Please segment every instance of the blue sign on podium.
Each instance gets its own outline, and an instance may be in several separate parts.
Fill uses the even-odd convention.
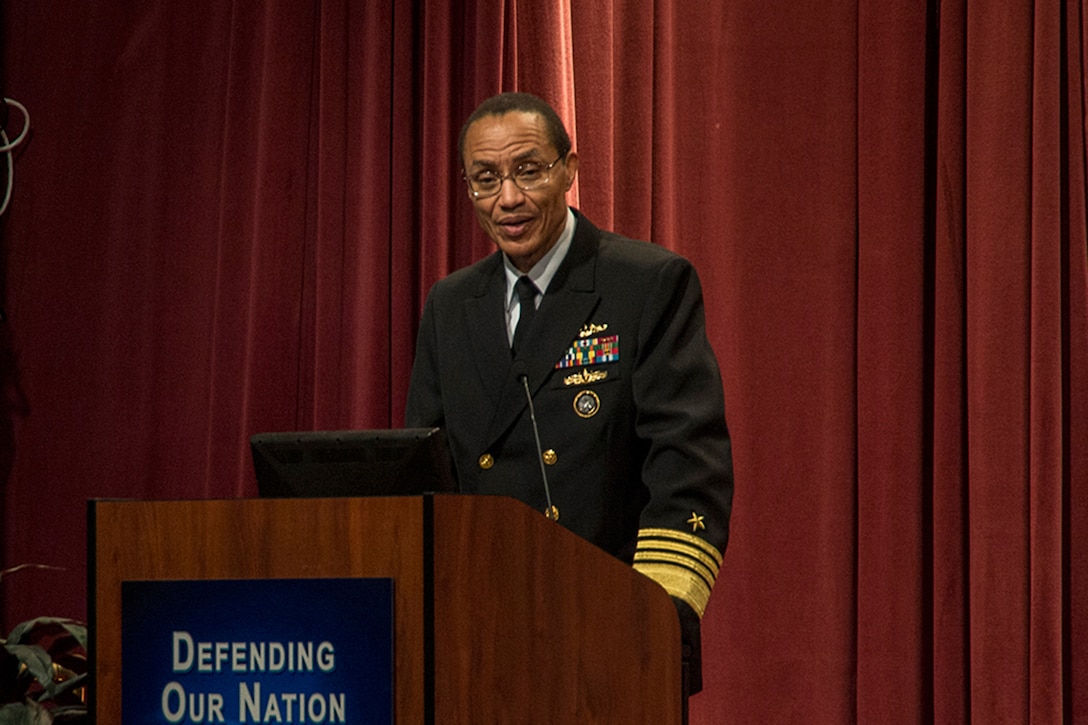
[[[122,719],[125,724],[232,723],[393,723],[393,579],[383,578],[358,579],[285,579],[122,582]]]

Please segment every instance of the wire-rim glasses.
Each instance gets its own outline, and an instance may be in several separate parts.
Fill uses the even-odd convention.
[[[492,169],[483,169],[470,174],[464,172],[463,177],[467,183],[472,194],[475,199],[482,199],[491,197],[500,193],[502,186],[506,179],[511,179],[517,187],[524,191],[532,191],[541,189],[549,183],[551,169],[564,157],[560,155],[552,163],[545,165],[539,162],[529,161],[518,165],[512,173],[503,175]]]

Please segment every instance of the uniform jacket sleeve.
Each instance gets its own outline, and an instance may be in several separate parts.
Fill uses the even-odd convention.
[[[638,355],[632,383],[636,413],[636,435],[647,444],[641,475],[651,497],[641,513],[634,567],[662,584],[671,595],[687,604],[701,617],[718,576],[727,539],[733,486],[731,448],[726,424],[720,372],[706,336],[702,289],[694,268],[681,257],[673,257],[660,267],[640,318]]]

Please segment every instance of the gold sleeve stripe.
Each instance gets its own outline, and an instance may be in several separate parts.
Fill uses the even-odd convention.
[[[662,557],[667,556],[666,552],[692,559],[702,566],[708,573],[708,579],[712,582],[717,576],[721,566],[718,561],[700,549],[695,549],[685,544],[664,540],[644,540],[639,542],[638,551],[648,554],[652,552],[660,552]]]
[[[702,578],[685,568],[665,563],[651,563],[635,562],[634,569],[657,582],[666,590],[668,594],[685,602],[702,618],[710,595],[710,589]]]
[[[634,568],[662,585],[670,595],[686,602],[702,618],[714,583],[720,571],[722,556],[718,550],[701,538],[678,530],[659,528],[644,528],[639,531],[639,538],[634,560]]]
[[[703,551],[714,559],[720,567],[723,559],[722,554],[713,546],[700,537],[679,530],[660,528],[644,528],[639,530],[639,546],[642,546],[645,539],[668,539],[680,542]]]
[[[699,563],[686,556],[662,551],[641,551],[635,553],[634,562],[639,563],[657,563],[670,564],[688,569],[701,578],[708,588],[712,587],[716,577],[716,573]]]

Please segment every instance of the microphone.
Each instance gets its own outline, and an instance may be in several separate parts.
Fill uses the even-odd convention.
[[[521,361],[515,361],[515,369],[518,379],[521,383],[526,397],[538,455],[538,459],[548,508],[544,512],[546,517],[554,521],[559,521],[559,510],[552,503],[543,455],[532,397],[529,387],[527,374],[524,369],[526,365]]]

